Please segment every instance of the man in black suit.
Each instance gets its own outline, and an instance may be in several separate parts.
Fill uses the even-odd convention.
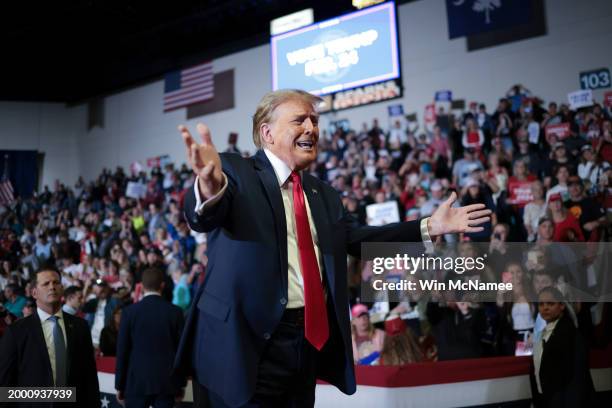
[[[11,387],[21,386],[34,387],[76,387],[77,403],[70,403],[70,407],[100,407],[99,386],[93,348],[89,328],[85,320],[62,312],[61,307],[61,299],[63,291],[59,271],[49,268],[43,268],[36,273],[33,296],[36,300],[37,310],[32,315],[17,321],[7,329],[0,342],[0,386]]]
[[[398,242],[413,241],[431,243],[431,238],[445,233],[482,231],[479,225],[488,220],[490,212],[481,204],[453,209],[454,193],[431,217],[416,221],[376,227],[360,226],[344,209],[339,195],[332,187],[304,171],[316,160],[319,135],[317,105],[320,99],[303,91],[282,90],[265,94],[253,116],[253,139],[259,150],[253,158],[246,159],[234,154],[217,154],[206,125],[197,126],[203,142],[198,145],[184,126],[180,128],[192,169],[197,176],[196,181],[185,197],[184,212],[191,229],[208,233],[208,267],[205,281],[195,297],[177,355],[177,369],[194,369],[195,396],[203,395],[213,407],[236,406],[272,406],[313,407],[316,379],[320,377],[349,395],[356,391],[348,311],[349,307],[347,284],[347,253],[359,257],[362,242]]]
[[[556,287],[545,287],[538,293],[538,310],[542,317],[547,323],[540,336],[534,344],[533,363],[530,374],[530,379],[533,403],[536,408],[556,408],[587,407],[598,406],[595,402],[595,392],[589,366],[588,348],[581,334],[572,321],[566,308],[566,303],[562,294]]]
[[[174,358],[183,327],[183,311],[170,303],[161,296],[164,284],[164,275],[162,270],[155,268],[147,268],[142,275],[142,281],[145,293],[141,301],[124,309],[122,315],[118,339],[115,382],[118,401],[125,400],[125,408],[147,408],[151,405],[156,408],[173,407],[176,399],[182,398],[186,379],[171,375]]]

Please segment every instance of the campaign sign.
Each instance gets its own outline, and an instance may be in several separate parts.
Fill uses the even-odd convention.
[[[588,89],[586,90],[582,90],[568,93],[568,100],[570,104],[570,108],[573,110],[584,107],[593,106],[592,95],[592,90]]]
[[[399,212],[397,202],[393,201],[389,201],[383,203],[373,204],[366,206],[366,210],[367,218],[368,225],[379,226],[401,221],[400,220]]]
[[[552,134],[556,135],[559,140],[561,140],[569,136],[570,134],[570,124],[568,123],[562,123],[560,124],[548,125],[545,129],[545,134],[547,137]]]
[[[510,181],[508,185],[509,197],[507,201],[512,204],[518,205],[522,206],[532,201],[533,197],[531,190],[531,181]]]
[[[139,199],[145,197],[146,193],[146,187],[144,184],[130,181],[127,185],[126,190],[126,196],[132,198]]]
[[[436,120],[435,105],[433,104],[429,104],[425,106],[424,120],[426,125],[429,124],[435,124]]]
[[[612,107],[612,91],[609,91],[604,94],[604,102],[606,106],[611,107]]]

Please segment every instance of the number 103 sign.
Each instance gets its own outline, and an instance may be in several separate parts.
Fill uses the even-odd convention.
[[[579,74],[581,89],[592,89],[607,88],[611,86],[611,81],[610,72],[608,68],[603,68],[599,69],[585,72],[582,72]]]

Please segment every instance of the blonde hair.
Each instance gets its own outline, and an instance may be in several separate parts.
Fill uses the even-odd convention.
[[[292,89],[282,89],[265,94],[260,101],[253,116],[253,140],[255,145],[258,149],[263,147],[263,144],[260,133],[260,128],[262,124],[270,122],[275,109],[284,102],[294,99],[301,100],[311,105],[315,108],[322,100],[320,97],[311,94],[302,90]]]

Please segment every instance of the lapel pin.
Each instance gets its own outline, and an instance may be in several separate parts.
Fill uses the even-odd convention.
[[[319,192],[315,189],[312,189],[312,191],[315,195],[316,194]]]

